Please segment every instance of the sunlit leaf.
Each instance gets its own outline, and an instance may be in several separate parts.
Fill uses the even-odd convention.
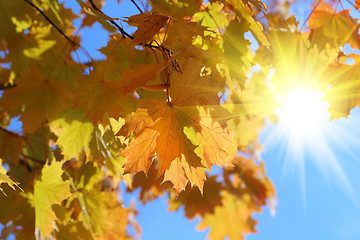
[[[45,165],[42,171],[41,180],[39,178],[36,182],[34,188],[34,198],[35,216],[36,220],[35,227],[40,229],[40,233],[44,238],[49,237],[53,229],[54,222],[56,218],[55,214],[52,209],[52,204],[61,204],[62,201],[66,199],[71,195],[70,190],[70,184],[69,180],[65,181],[61,177],[63,173],[62,168],[62,162],[52,162],[51,165]]]

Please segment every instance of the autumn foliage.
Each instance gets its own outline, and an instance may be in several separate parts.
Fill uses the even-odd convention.
[[[347,117],[352,108],[360,105],[359,93],[360,89],[359,55],[344,52],[344,45],[360,49],[359,23],[351,14],[360,5],[359,1],[314,1],[309,4],[308,18],[301,27],[295,17],[286,14],[291,10],[291,5],[282,5],[277,1],[243,0],[221,0],[204,2],[200,0],[169,0],[131,1],[140,13],[132,16],[109,16],[101,10],[105,0],[76,1],[82,9],[79,15],[55,0],[0,0],[0,159],[2,165],[0,169],[0,206],[1,240],[12,234],[18,239],[122,239],[139,238],[141,231],[136,219],[136,206],[125,206],[121,200],[120,183],[129,192],[139,189],[139,199],[144,204],[164,194],[169,195],[169,210],[174,211],[183,205],[186,217],[200,219],[199,229],[210,228],[209,239],[243,239],[247,234],[256,232],[254,214],[267,205],[274,210],[276,199],[274,187],[266,176],[264,164],[259,157],[260,145],[257,141],[258,133],[266,120],[276,122],[275,111],[278,104],[274,97],[298,86],[309,86],[326,92],[325,98],[330,104],[331,118]],[[96,22],[109,32],[107,45],[98,50],[106,57],[95,60],[81,44],[81,30]],[[12,131],[7,128],[17,115],[22,123],[22,131]],[[82,22],[75,29],[74,19]]]

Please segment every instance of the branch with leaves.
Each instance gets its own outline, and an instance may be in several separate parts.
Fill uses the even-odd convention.
[[[8,196],[0,194],[2,202],[0,220],[4,225],[1,237],[11,230],[16,239],[28,238],[35,231],[36,237],[64,239],[126,239],[130,237],[129,226],[133,226],[138,235],[141,231],[135,220],[136,212],[135,207],[125,207],[119,196],[119,183],[125,184],[129,192],[139,189],[139,198],[144,204],[165,194],[169,195],[169,209],[176,210],[183,206],[187,217],[200,219],[199,229],[210,227],[209,238],[214,239],[243,239],[247,234],[256,232],[253,215],[266,206],[274,208],[275,190],[259,157],[258,133],[264,125],[265,119],[271,119],[277,106],[275,95],[290,85],[299,85],[294,75],[316,77],[320,90],[328,89],[325,96],[330,104],[332,118],[347,116],[350,110],[359,105],[359,55],[342,53],[343,44],[350,44],[355,50],[360,48],[359,23],[340,0],[338,8],[327,1],[314,1],[312,10],[303,26],[309,26],[306,33],[294,17],[283,18],[284,9],[277,5],[266,6],[261,0],[238,1],[176,1],[152,0],[145,3],[151,5],[151,12],[143,11],[136,1],[131,1],[140,13],[122,20],[137,29],[130,35],[116,18],[112,18],[102,11],[100,2],[91,0],[87,3],[77,0],[85,15],[80,28],[98,22],[108,33],[108,41],[99,51],[105,57],[82,65],[75,60],[82,49],[70,36],[79,34],[80,29],[74,29],[73,21],[82,17],[55,1],[20,1],[1,1],[0,42],[0,90],[4,90],[0,98],[0,157],[7,170],[1,170],[2,189]],[[17,115],[22,123],[22,133],[18,134],[8,130],[9,121]],[[223,169],[213,176],[207,174],[215,165]],[[11,188],[16,181],[23,190],[22,194]],[[260,46],[255,50],[251,48],[249,38]],[[235,229],[219,222],[231,222],[239,227]],[[355,61],[354,65],[347,65],[348,60]],[[310,63],[304,67],[297,61]]]

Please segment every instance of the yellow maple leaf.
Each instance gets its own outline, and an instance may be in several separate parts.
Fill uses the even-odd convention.
[[[85,116],[85,112],[77,109],[66,109],[58,114],[57,118],[49,123],[51,129],[58,137],[56,144],[62,148],[62,155],[64,155],[64,159],[67,160],[71,159],[73,157],[77,157],[78,155],[84,147],[87,149],[89,145],[94,127]]]
[[[52,208],[52,204],[61,204],[62,201],[66,199],[71,195],[70,190],[70,181],[64,181],[61,176],[63,174],[62,167],[62,162],[52,162],[51,165],[46,164],[42,170],[41,180],[38,179],[35,184],[34,191],[35,222],[35,227],[40,229],[36,231],[39,231],[43,238],[48,237],[53,230],[53,226],[56,216]]]
[[[213,214],[210,213],[206,214],[197,228],[202,230],[210,226],[209,239],[218,240],[227,238],[231,240],[240,240],[244,239],[244,235],[256,232],[255,227],[256,222],[251,216],[253,209],[249,195],[243,195],[240,199],[239,197],[228,192],[224,191],[222,194],[222,206],[216,206]]]
[[[360,88],[359,77],[360,79],[359,64],[359,57],[356,57],[356,65],[351,65],[341,64],[337,63],[329,65],[324,74],[323,79],[331,86],[329,90],[325,93],[324,100],[329,101],[329,110],[332,119],[336,119],[342,117],[347,117],[352,109],[357,106],[360,106],[360,98],[359,94]]]
[[[2,167],[2,159],[0,159],[0,191],[4,194],[6,195],[2,188],[1,187],[1,183],[5,183],[9,185],[13,190],[15,190],[15,186],[19,187],[17,183],[11,180],[7,174],[6,175],[7,171]]]
[[[314,11],[308,22],[309,28],[314,32],[319,31],[322,33],[321,36],[325,36],[330,38],[334,38],[338,45],[342,45],[348,43],[352,46],[358,48],[360,47],[360,37],[358,33],[359,25],[355,19],[350,16],[349,10],[344,10],[334,14],[334,10],[330,8],[327,9],[324,8]]]

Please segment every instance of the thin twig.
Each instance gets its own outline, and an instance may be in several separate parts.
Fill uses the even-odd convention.
[[[6,85],[3,83],[4,84],[0,84],[0,90],[4,90],[14,88],[18,85],[16,84],[15,84],[9,85],[11,84]]]
[[[160,46],[144,43],[138,43],[139,45],[147,47],[153,49],[158,49],[161,51],[166,52],[166,53],[170,58],[173,55],[171,50],[164,47],[165,46],[159,45]],[[120,26],[114,21],[112,20],[108,20],[115,26],[116,26],[124,38],[126,38],[126,37],[131,39],[134,40],[134,37],[129,34]],[[106,16],[110,18],[109,16],[108,16],[94,4],[93,0],[89,0],[90,4],[91,4],[92,8]],[[175,59],[175,63],[172,63],[173,67],[177,71],[181,73],[181,71],[176,60]]]
[[[20,137],[17,133],[10,131],[0,126],[0,130],[6,133],[7,134],[18,137]]]
[[[124,38],[127,37],[131,39],[134,39],[131,35],[126,32],[123,28],[114,21],[113,20],[109,20],[114,26],[118,28],[118,29],[121,33]],[[93,0],[89,0],[90,4],[91,4],[92,8],[101,13],[105,15],[106,16],[107,16],[106,14],[101,11],[103,10],[101,10],[94,4]]]
[[[131,1],[136,7],[140,12],[140,13],[144,13],[143,12],[134,0],[131,0]]]
[[[125,39],[126,37],[131,39],[134,40],[134,37],[129,34],[120,26],[114,21],[112,20],[108,20],[116,27],[117,27],[120,32]],[[167,52],[171,51],[167,49],[162,46],[150,45],[152,44],[139,43],[139,45],[151,48],[162,49],[166,51]],[[111,18],[103,12],[94,4],[93,0],[89,0],[90,3],[95,10],[101,13],[109,18]]]
[[[28,0],[23,0],[26,2],[38,11],[58,32],[68,41],[69,41],[72,46],[77,46],[78,44],[70,39],[54,22],[50,19],[49,18],[40,8],[35,5],[30,1]]]
[[[46,162],[46,158],[45,160],[37,159],[37,158],[26,155],[23,153],[21,153],[21,156],[28,159],[32,160],[34,162],[41,163],[39,164],[44,164]]]

